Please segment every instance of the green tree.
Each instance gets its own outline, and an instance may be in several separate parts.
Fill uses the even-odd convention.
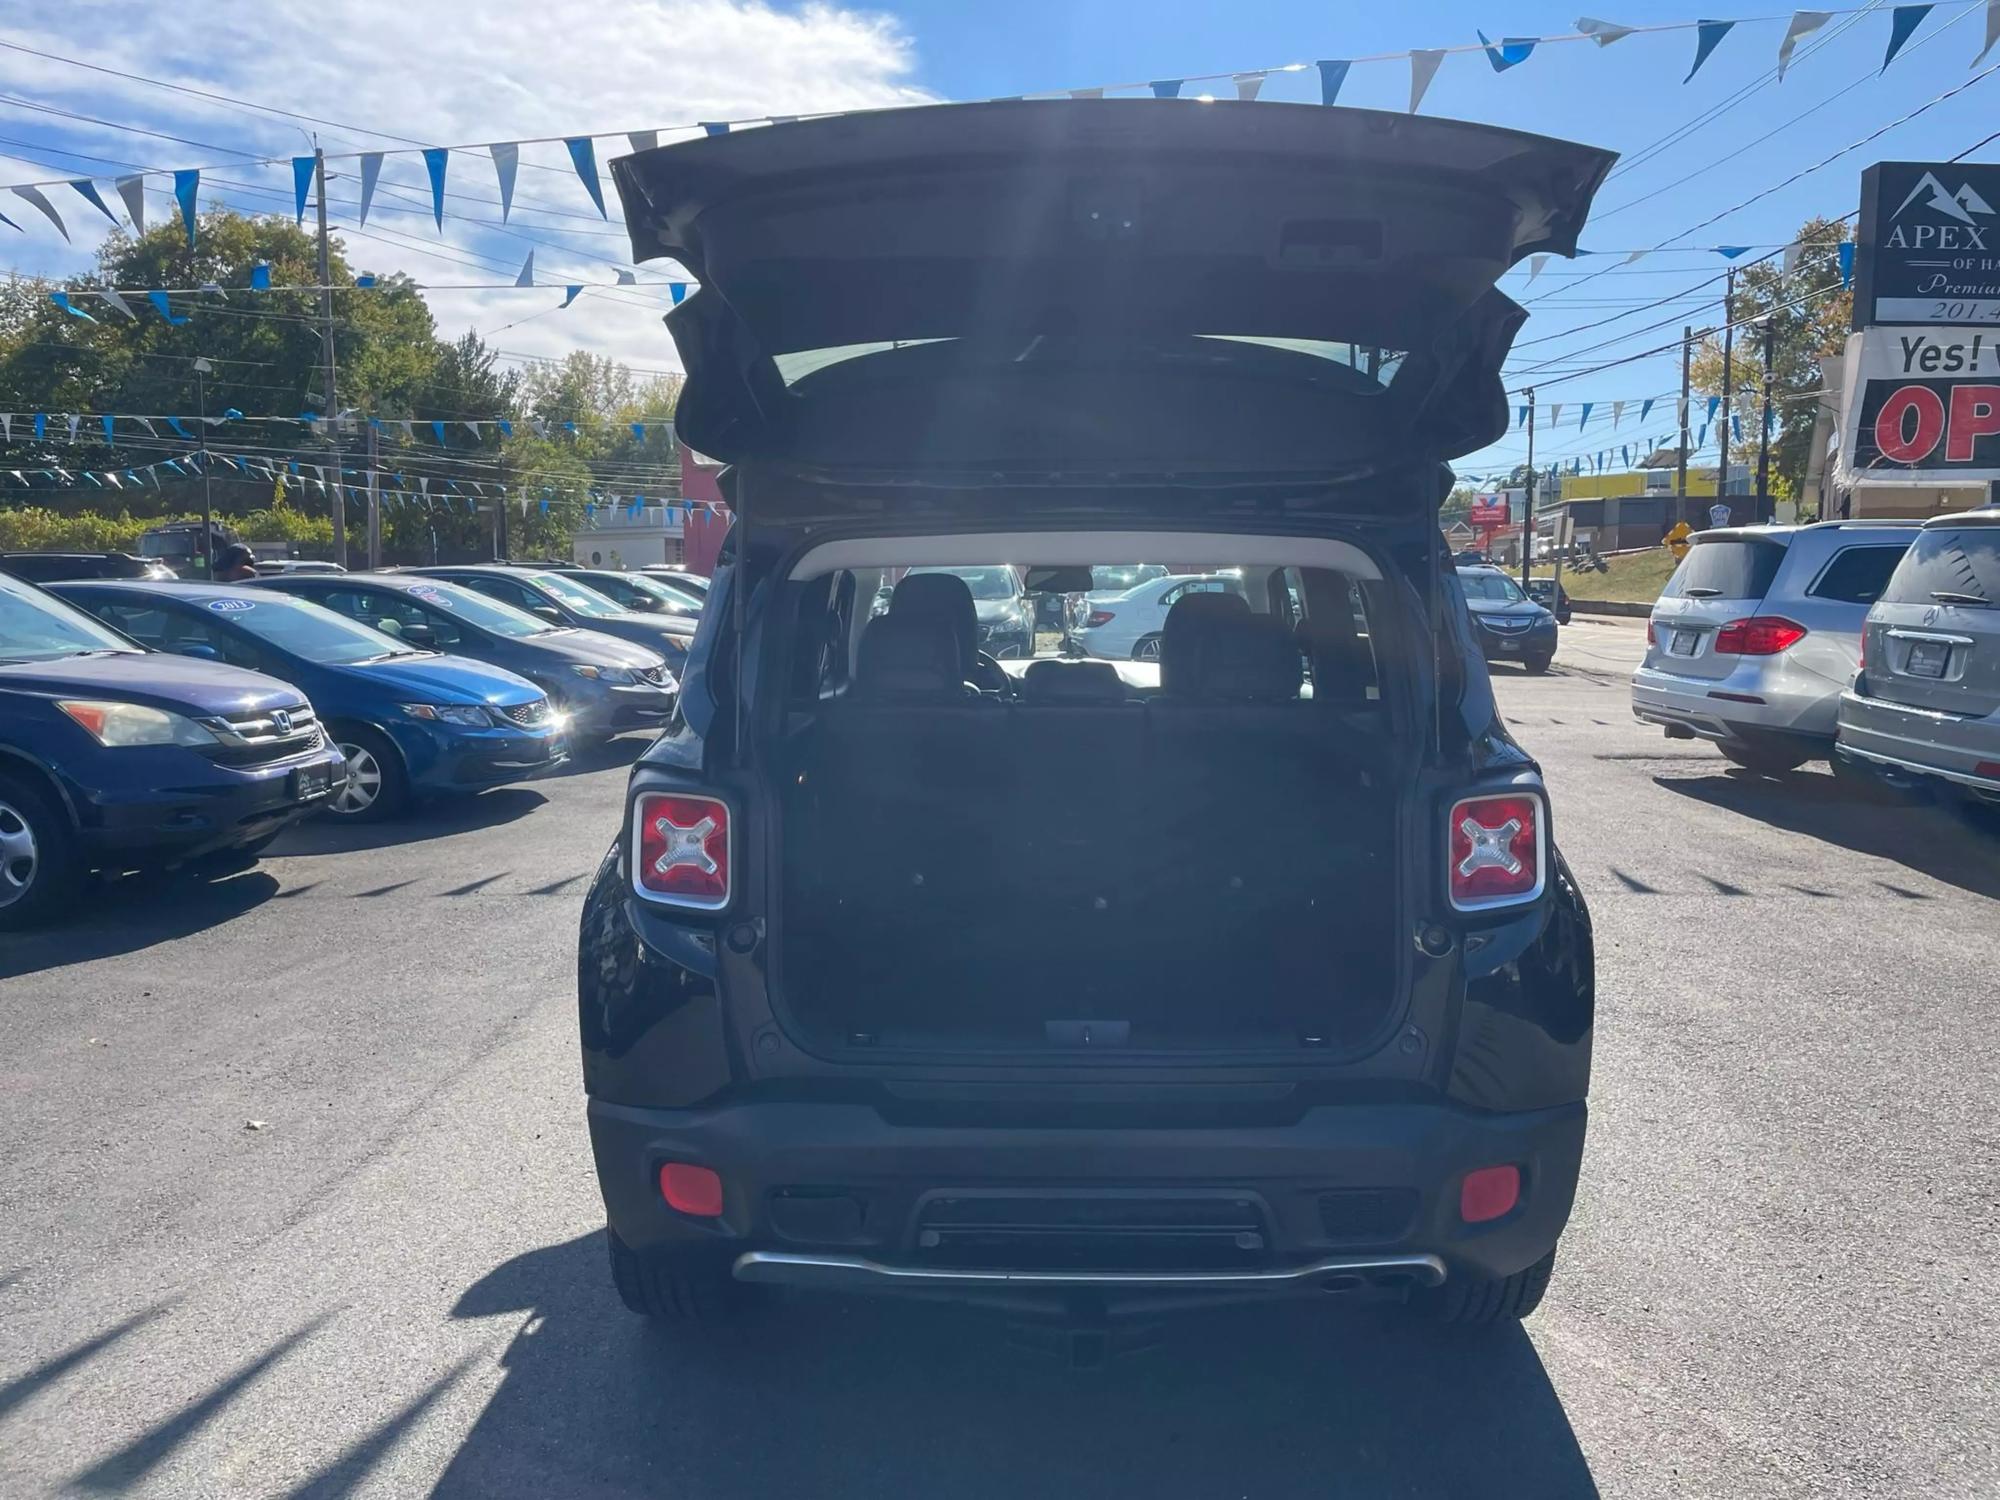
[[[1851,320],[1852,293],[1841,284],[1837,247],[1849,236],[1844,223],[1817,217],[1804,223],[1794,238],[1803,247],[1795,267],[1788,275],[1779,256],[1752,264],[1738,274],[1729,314],[1734,328],[1731,365],[1732,403],[1742,426],[1741,442],[1731,436],[1730,461],[1752,465],[1753,480],[1761,428],[1767,326],[1771,351],[1771,391],[1775,416],[1770,451],[1771,491],[1782,498],[1798,494],[1806,471],[1817,404],[1812,398],[1822,389],[1821,356],[1841,351]],[[1722,339],[1712,331],[1702,337],[1691,362],[1691,387],[1702,397],[1722,395]],[[1712,465],[1718,450],[1718,433],[1709,431],[1705,457]],[[1700,409],[1690,415],[1697,432],[1703,419]]]

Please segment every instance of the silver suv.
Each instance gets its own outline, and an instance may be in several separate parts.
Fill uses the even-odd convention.
[[[1864,767],[1899,785],[1939,780],[1969,789],[1974,796],[2000,804],[2000,509],[1933,518],[1926,524],[1867,617],[1862,669],[1839,702],[1838,754],[1849,766]]]
[[[1917,522],[1839,521],[1809,525],[1726,528],[1698,534],[1655,605],[1647,626],[1648,649],[1631,685],[1634,715],[1664,728],[1669,738],[1708,738],[1731,761],[1762,774],[1779,774],[1832,752],[1840,695],[1858,669],[1862,623],[1920,529]]]

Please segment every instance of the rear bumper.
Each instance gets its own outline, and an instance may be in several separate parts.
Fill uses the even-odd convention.
[[[1803,692],[1765,664],[1770,658],[1746,658],[1727,676],[1715,679],[1682,676],[1643,665],[1635,671],[1632,682],[1632,706],[1635,718],[1666,727],[1680,726],[1709,741],[1785,734],[1821,742],[1833,739],[1839,694],[1829,685]]]
[[[2000,777],[1980,774],[1979,767],[2000,764],[2000,716],[1969,718],[1898,704],[1848,690],[1840,700],[1838,751],[1852,762],[1870,764],[1906,774],[1933,777],[1992,793],[2000,793]]]
[[[1421,1285],[1452,1274],[1505,1276],[1533,1264],[1554,1247],[1571,1211],[1585,1133],[1585,1105],[1492,1115],[1436,1104],[1315,1106],[1291,1124],[1221,1128],[1032,1128],[893,1123],[868,1104],[757,1102],[694,1110],[648,1110],[590,1101],[589,1124],[600,1185],[612,1231],[640,1253],[704,1246],[730,1255],[743,1279],[930,1290],[1013,1284],[1180,1286],[1300,1289],[1345,1274]],[[1017,1200],[1080,1205],[1096,1229],[1115,1221],[1126,1203],[1223,1204],[1254,1228],[1223,1261],[1161,1265],[1142,1234],[1121,1234],[1117,1243],[1134,1251],[1129,1263],[1064,1260],[1065,1241],[1037,1256],[1002,1233],[972,1251],[938,1244],[939,1209]],[[1509,1163],[1522,1168],[1521,1200],[1504,1218],[1472,1226],[1459,1219],[1460,1179],[1475,1168]],[[707,1166],[723,1179],[724,1213],[717,1219],[689,1218],[666,1206],[658,1184],[659,1168],[670,1161]]]

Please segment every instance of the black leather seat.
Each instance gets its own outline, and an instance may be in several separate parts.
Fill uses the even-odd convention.
[[[985,692],[1008,692],[1012,682],[994,659],[978,650],[977,610],[967,581],[951,573],[911,573],[896,584],[891,597],[889,617],[928,617],[943,621],[949,629],[957,651],[962,678]]]

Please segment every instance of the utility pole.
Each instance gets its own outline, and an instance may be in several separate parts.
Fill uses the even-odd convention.
[[[205,393],[205,375],[214,369],[207,357],[197,357],[192,365],[197,379],[198,403],[198,425],[197,432],[203,488],[203,525],[200,552],[204,560],[205,577],[212,581],[214,577],[213,517],[209,460],[206,444],[207,427]]]
[[[1536,397],[1534,387],[1528,387],[1525,392],[1528,402],[1528,424],[1527,477],[1522,528],[1521,584],[1525,593],[1529,580],[1534,520],[1536,479],[1534,452],[1534,442],[1536,419]]]
[[[1763,322],[1763,348],[1762,405],[1757,482],[1756,518],[1760,523],[1771,519],[1773,515],[1768,489],[1770,433],[1772,422],[1772,395],[1775,313],[1765,315]]]
[[[494,523],[495,553],[496,560],[505,560],[509,555],[509,544],[507,508],[509,501],[505,453],[503,446],[498,455],[498,480],[500,495],[496,505]]]
[[[326,418],[334,455],[335,484],[330,494],[333,561],[345,568],[348,561],[345,494],[338,439],[340,410],[337,392],[337,369],[331,285],[327,174],[324,153],[316,145],[314,155],[318,193],[317,214],[318,277],[320,285],[320,312],[324,365]]]
[[[1676,496],[1684,503],[1687,495],[1688,454],[1690,443],[1689,422],[1691,356],[1693,333],[1691,325],[1684,325],[1683,353],[1681,375],[1681,391],[1678,409],[1679,425]]]
[[[1724,325],[1723,369],[1721,403],[1719,410],[1719,463],[1716,495],[1718,504],[1724,504],[1728,481],[1730,420],[1733,412],[1732,358],[1733,348],[1733,299],[1734,269],[1732,265],[1727,272],[1725,298],[1723,311]]]
[[[379,436],[377,427],[371,421],[366,428],[366,452],[368,505],[367,524],[367,565],[371,571],[379,569],[381,562],[381,540],[379,478]]]

